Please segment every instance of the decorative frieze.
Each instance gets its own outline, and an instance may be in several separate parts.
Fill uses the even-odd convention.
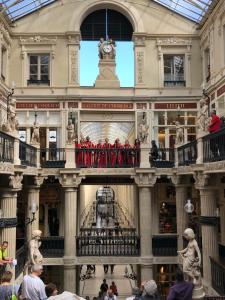
[[[17,102],[16,104],[16,108],[19,109],[59,109],[60,107],[60,103],[58,102],[41,102],[39,103],[35,102],[29,103],[31,102]]]
[[[133,103],[97,103],[87,102],[83,102],[82,104],[82,108],[85,109],[117,109],[123,109],[121,110],[128,109],[133,109]]]
[[[137,84],[143,84],[144,82],[143,76],[144,64],[144,52],[142,51],[137,51],[136,56],[136,64],[137,80]]]
[[[157,46],[174,46],[178,45],[185,46],[191,46],[192,44],[192,43],[191,39],[183,39],[175,37],[171,37],[169,38],[163,39],[159,39],[158,37],[157,42]]]
[[[56,44],[57,40],[57,36],[56,38],[55,36],[51,38],[49,37],[38,35],[34,35],[36,36],[26,37],[20,37],[20,43],[21,45],[28,44]]]
[[[78,77],[79,79],[78,72],[78,57],[79,53],[77,52],[80,50],[72,48],[70,51],[70,66],[71,70],[70,75],[70,82],[76,84],[80,83],[79,82]]]

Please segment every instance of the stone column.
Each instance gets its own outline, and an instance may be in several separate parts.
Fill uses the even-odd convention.
[[[2,189],[1,202],[1,208],[3,212],[4,216],[3,214],[4,219],[9,219],[10,223],[14,224],[14,226],[8,228],[6,227],[2,229],[1,234],[1,242],[6,241],[8,241],[8,248],[7,253],[8,251],[8,257],[16,258],[16,232],[17,204],[17,190],[11,189],[4,189],[3,191]]]
[[[200,220],[202,227],[202,232],[203,266],[203,276],[205,283],[211,285],[211,268],[210,257],[218,257],[218,235],[217,224],[216,209],[217,207],[215,191],[212,187],[200,187],[201,209],[201,216]]]
[[[152,279],[153,277],[153,273],[152,266],[153,262],[152,247],[152,188],[156,181],[156,177],[151,174],[139,174],[138,178],[135,178],[136,183],[138,183],[139,189],[139,212],[140,236],[141,258],[141,281]]]
[[[27,189],[27,221],[32,220],[33,216],[32,211],[32,206],[36,206],[35,220],[31,223],[27,225],[27,238],[28,242],[31,238],[32,236],[32,231],[35,230],[39,229],[39,212],[38,210],[39,206],[39,202],[40,186],[34,185],[32,186],[28,186]]]
[[[187,214],[184,209],[187,199],[187,186],[183,185],[176,185],[176,208],[177,224],[178,244],[178,250],[182,250],[183,248],[183,233],[186,228],[187,228],[188,222],[187,218]]]

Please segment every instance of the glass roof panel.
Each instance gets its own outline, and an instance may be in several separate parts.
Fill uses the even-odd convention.
[[[180,14],[198,23],[201,21],[204,15],[207,11],[210,5],[217,0],[148,0],[151,1],[156,2],[179,14]],[[4,13],[8,16],[11,21],[15,21],[15,20],[28,14],[36,10],[40,9],[40,8],[58,0],[0,0],[0,13]]]

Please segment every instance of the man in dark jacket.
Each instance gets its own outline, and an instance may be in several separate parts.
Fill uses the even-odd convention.
[[[184,281],[184,277],[183,272],[179,269],[177,269],[176,272],[176,281],[174,285],[170,289],[169,294],[167,298],[167,300],[192,300],[192,294],[194,286],[194,285],[192,282]]]

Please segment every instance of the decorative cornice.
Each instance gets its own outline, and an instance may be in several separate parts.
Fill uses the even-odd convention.
[[[2,162],[0,162],[0,173],[14,173],[14,165],[10,163]]]
[[[48,178],[47,177],[46,175],[46,177],[42,176],[35,176],[34,179],[34,185],[40,187],[43,183],[44,179]]]
[[[80,45],[80,40],[81,38],[80,33],[69,33],[67,34],[68,40],[68,45]]]
[[[35,45],[39,44],[43,45],[44,44],[56,44],[57,40],[57,36],[56,38],[55,36],[51,38],[46,36],[34,35],[36,36],[26,37],[20,37],[20,44],[22,45],[31,44],[35,44]]]
[[[157,38],[157,46],[178,46],[176,45],[181,46],[191,46],[192,44],[192,43],[191,39],[183,39],[175,37],[169,37],[171,38],[161,39]]]

